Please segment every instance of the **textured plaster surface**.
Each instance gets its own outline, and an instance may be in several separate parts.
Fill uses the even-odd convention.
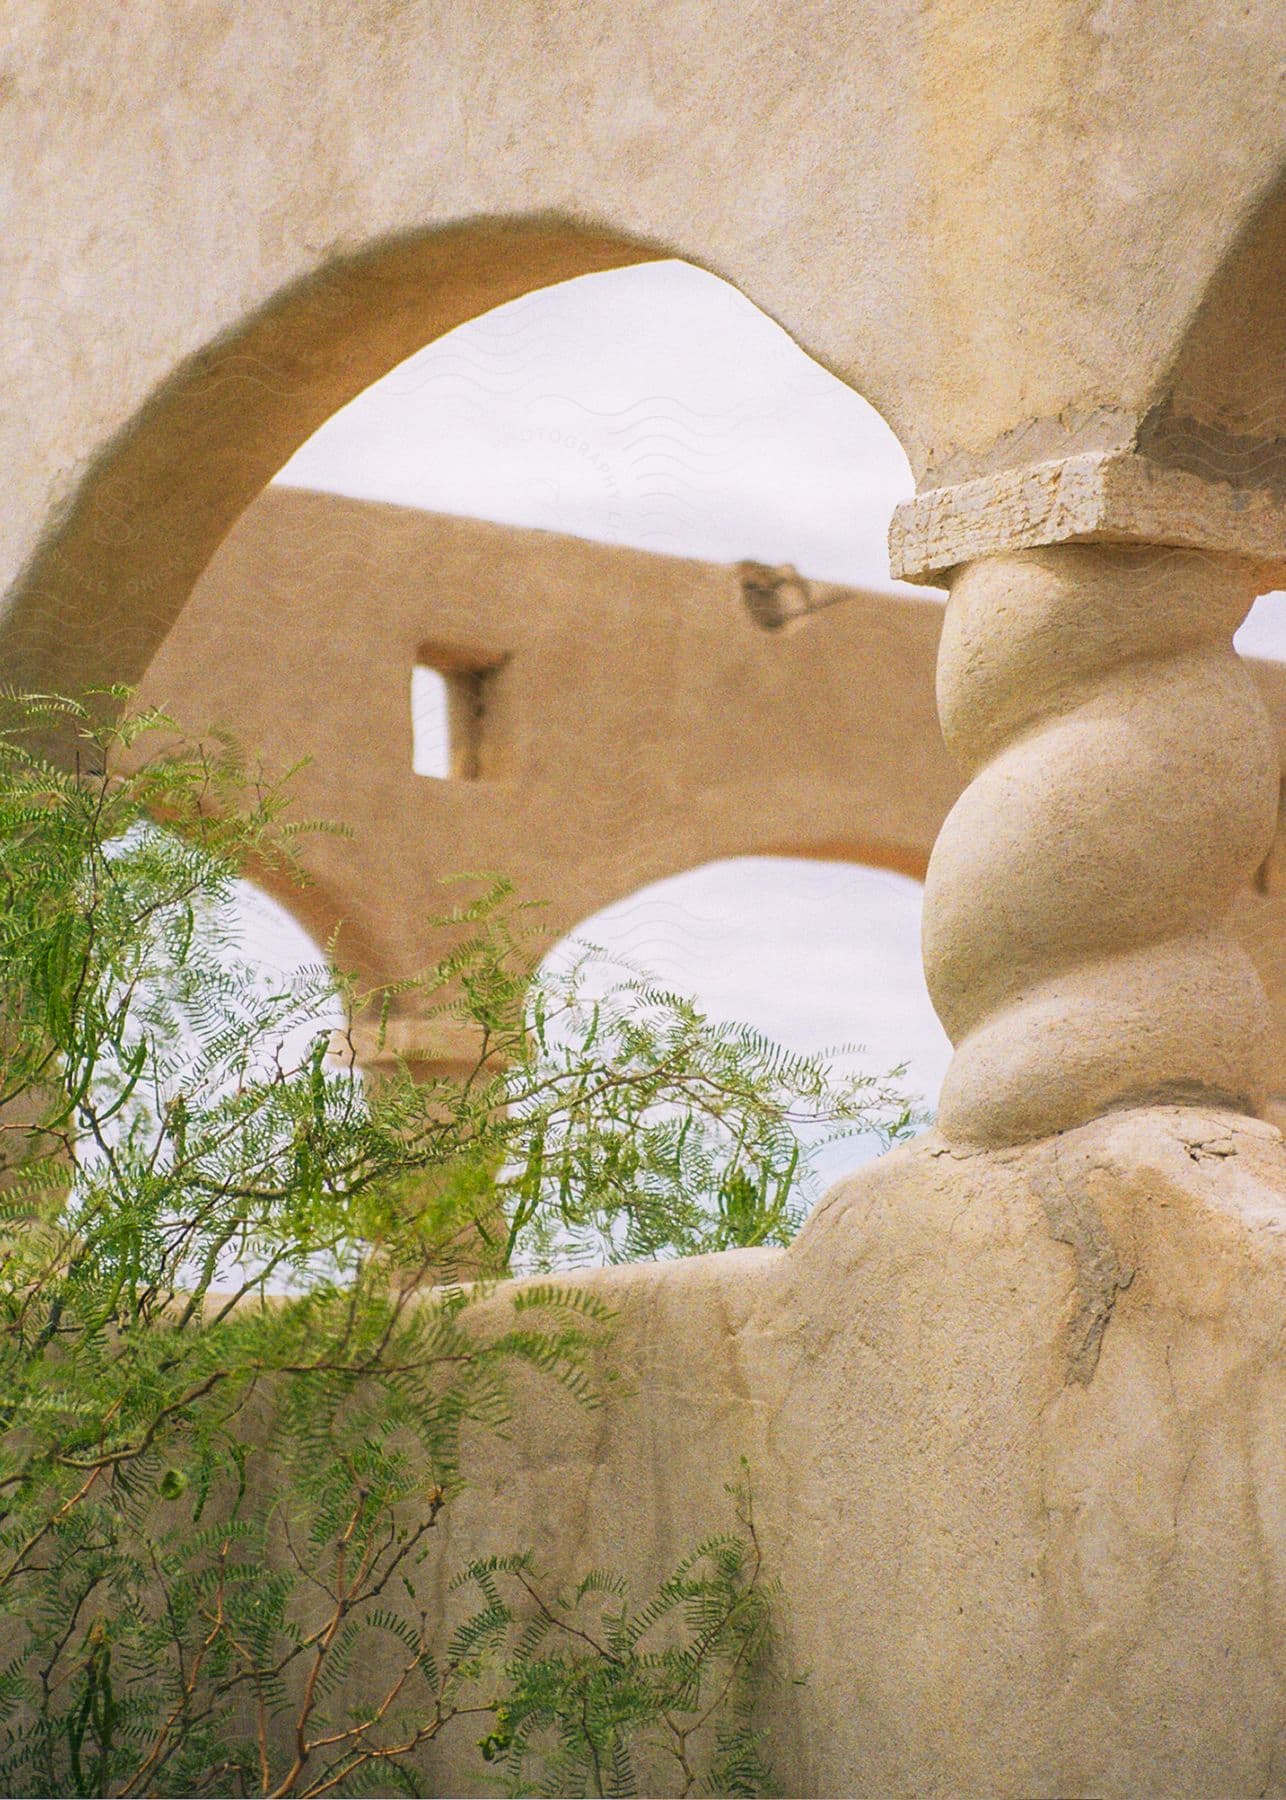
[[[1100,541],[1170,545],[1239,556],[1256,565],[1257,579],[1265,592],[1286,575],[1286,504],[1269,486],[1238,485],[1184,468],[1169,468],[1142,456],[1089,453],[930,490],[897,508],[890,532],[890,558],[893,575],[913,581],[940,579],[952,568],[985,555],[1065,542]]]
[[[7,299],[0,349],[8,418],[0,445],[10,498],[0,522],[0,584],[22,578],[4,655],[28,680],[137,676],[239,510],[329,412],[430,337],[527,288],[656,253],[684,256],[731,281],[886,414],[925,483],[1130,444],[1183,377],[1211,431],[1245,432],[1244,404],[1223,418],[1221,388],[1270,314],[1281,245],[1270,195],[1281,164],[1281,10],[1269,0],[1227,8],[1181,0],[1161,14],[1104,0],[873,0],[719,9],[663,0],[629,8],[489,0],[470,8],[365,0],[340,8],[277,0],[243,11],[176,8],[160,0],[83,16],[52,0],[22,0],[6,27],[0,105],[15,161],[6,221]],[[1260,385],[1254,435],[1280,436],[1281,383]],[[1233,262],[1259,307],[1209,297]]]
[[[685,1264],[599,1271],[578,1277],[617,1308],[614,1397],[597,1413],[529,1391],[507,1444],[483,1448],[479,1483],[444,1515],[440,1567],[480,1552],[531,1545],[554,1580],[599,1563],[624,1568],[641,1589],[729,1516],[721,1487],[747,1455],[767,1570],[783,1581],[782,1636],[764,1706],[785,1791],[795,1795],[1254,1796],[1286,1794],[1286,1387],[1281,1300],[1286,1268],[1286,1154],[1273,1127],[1199,1108],[1126,1112],[1018,1151],[961,1153],[933,1134],[833,1189],[789,1252],[738,1252]],[[469,1792],[468,1755],[447,1750],[433,1769],[438,1791]]]
[[[980,559],[955,572],[938,658],[937,687],[943,735],[969,779],[935,843],[926,882],[923,943],[928,989],[956,1052],[942,1091],[938,1123],[953,1138],[994,1145],[1045,1136],[1123,1104],[1202,1098],[1258,1113],[1267,1099],[1272,1024],[1259,974],[1229,928],[1235,902],[1271,849],[1279,816],[1280,773],[1276,730],[1231,640],[1254,596],[1244,564],[1164,546],[1063,545]]]
[[[272,0],[248,9],[71,9],[56,0],[22,0],[4,28],[0,105],[12,155],[6,199],[0,584],[14,584],[0,649],[7,678],[61,685],[141,676],[237,518],[296,447],[341,404],[433,336],[529,288],[656,254],[683,256],[729,279],[886,415],[926,491],[1091,455],[1143,455],[1167,474],[1233,487],[1216,548],[1259,558],[1267,492],[1281,487],[1282,17],[1275,0],[1133,8],[1113,0],[822,0],[806,7],[583,4]],[[767,1700],[785,1786],[795,1794],[1264,1796],[1286,1792],[1283,1689],[1286,1522],[1282,1316],[1286,1163],[1271,1128],[1195,1107],[1113,1115],[1020,1150],[966,1152],[932,1136],[831,1193],[793,1250],[581,1276],[618,1306],[625,1392],[591,1415],[535,1391],[442,1532],[444,1570],[482,1551],[532,1545],[555,1574],[610,1561],[647,1583],[727,1516],[720,1484],[750,1457],[767,1555],[786,1595],[781,1688]],[[1187,979],[1203,1081],[1224,1064],[1241,1092],[1238,1026],[1255,1022],[1243,964],[1222,988],[1189,930],[1200,913],[1216,938],[1268,837],[1268,734],[1216,637],[1236,611],[1213,584],[1210,615],[1183,656],[1126,605],[1095,628],[1120,653],[1095,672],[1090,722],[1112,728],[1099,757],[1054,759],[1034,828],[996,807],[986,829],[1012,838],[973,936],[987,994],[1022,975],[1013,953],[987,958],[1006,921],[1036,926],[1051,877],[1035,847],[1053,846],[1075,921],[1102,895],[1115,969],[1072,1037],[1091,1050],[1121,1004],[1156,1000],[1161,1064],[1174,1065]],[[1132,718],[1185,819],[1184,770],[1212,850],[1173,840],[1129,866]],[[736,687],[708,691],[677,611],[657,644],[656,716],[670,732],[697,711],[752,739]],[[1159,869],[1162,914],[1196,959],[1171,963],[1145,927],[1133,964],[1112,934]],[[810,696],[853,680],[852,647],[791,675]],[[1022,496],[985,549],[1036,556]],[[827,793],[783,763],[778,820]],[[749,816],[710,763],[695,788],[719,814]],[[977,712],[980,731],[1006,731],[1023,679]],[[408,799],[406,766],[362,801],[391,811]],[[625,646],[645,579],[603,621]],[[680,802],[659,759],[646,768],[649,801]],[[466,1791],[463,1760],[432,1771],[440,1791]],[[480,781],[460,800],[462,837],[485,805]],[[1228,515],[1243,500],[1253,542],[1228,541]],[[1040,1109],[1042,1072],[1004,1097]],[[981,636],[980,664],[1023,638]],[[568,639],[558,648],[572,674],[592,658]],[[1031,672],[1040,695],[1064,643]],[[390,669],[414,640],[401,614]]]

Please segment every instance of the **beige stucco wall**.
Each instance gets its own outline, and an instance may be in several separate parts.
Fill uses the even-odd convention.
[[[1271,1126],[1184,1109],[1117,1115],[1033,1149],[962,1155],[931,1135],[833,1189],[789,1252],[756,1251],[583,1276],[619,1310],[610,1363],[619,1375],[604,1413],[524,1389],[508,1444],[479,1446],[479,1482],[448,1512],[430,1581],[468,1556],[530,1545],[554,1584],[596,1565],[626,1571],[640,1596],[702,1536],[730,1522],[723,1487],[747,1456],[767,1574],[783,1580],[782,1641],[764,1711],[785,1793],[824,1796],[1104,1796],[1116,1800],[1197,1800],[1286,1793],[1286,1380],[1279,1340],[1286,1259],[1286,1156]],[[487,1792],[465,1731],[432,1764],[435,1792]]]
[[[1169,370],[1237,366],[1272,305],[1198,317],[1212,283],[1272,191],[1284,150],[1276,93],[1283,30],[1272,0],[1227,9],[1187,0],[1163,13],[1085,0],[937,0],[826,0],[807,9],[693,7],[677,0],[627,8],[492,0],[470,8],[364,0],[339,9],[279,0],[238,13],[150,3],[83,17],[50,0],[23,0],[9,26],[5,138],[18,151],[5,234],[8,303],[0,337],[8,420],[0,447],[10,489],[0,526],[0,584],[22,579],[5,655],[28,675],[137,676],[228,526],[295,446],[342,402],[431,336],[524,288],[648,254],[680,254],[726,277],[885,413],[924,482],[957,481],[978,470],[1128,443],[1171,393]],[[1280,393],[1261,389],[1252,432],[1258,442],[1280,430]],[[1259,229],[1252,262],[1280,268],[1280,233]],[[1236,436],[1246,421],[1214,391],[1202,403]]]

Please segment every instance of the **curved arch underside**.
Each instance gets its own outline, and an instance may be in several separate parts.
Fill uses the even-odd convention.
[[[124,431],[102,450],[63,518],[56,522],[19,584],[6,619],[3,642],[6,677],[19,686],[56,682],[69,691],[107,682],[137,682],[228,530],[296,448],[339,408],[421,346],[474,316],[538,287],[647,259],[656,253],[627,239],[554,221],[484,221],[374,246],[279,295],[236,330],[180,366]]]

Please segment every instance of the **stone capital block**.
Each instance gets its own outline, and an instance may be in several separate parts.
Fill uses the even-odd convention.
[[[1093,452],[998,472],[923,492],[897,508],[888,534],[893,577],[923,584],[945,585],[948,571],[983,557],[1059,544],[1106,543],[1165,545],[1234,557],[1254,565],[1261,592],[1286,579],[1286,499],[1271,487],[1236,486],[1165,465],[1135,452]]]

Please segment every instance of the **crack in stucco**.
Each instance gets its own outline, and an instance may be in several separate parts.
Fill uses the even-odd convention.
[[[1052,1236],[1072,1249],[1076,1265],[1079,1306],[1066,1331],[1066,1381],[1087,1387],[1095,1375],[1105,1333],[1119,1296],[1133,1281],[1135,1268],[1122,1262],[1084,1182],[1068,1183],[1062,1168],[1057,1144],[1048,1169],[1038,1182],[1038,1191]]]

